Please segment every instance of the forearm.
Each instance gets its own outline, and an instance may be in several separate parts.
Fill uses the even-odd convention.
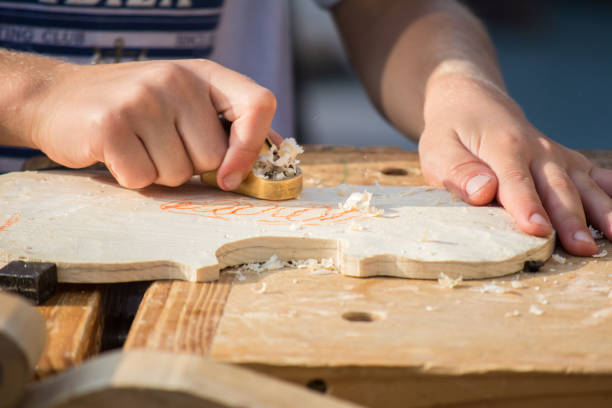
[[[342,3],[335,11],[336,20],[341,31],[350,56],[371,98],[379,110],[397,127],[404,133],[415,138],[423,131],[428,99],[433,99],[440,85],[446,87],[453,86],[453,82],[467,79],[479,81],[503,92],[505,88],[497,63],[494,48],[484,28],[478,20],[459,4],[451,0],[387,0],[383,1],[353,0]]]
[[[55,68],[63,62],[33,55],[14,52],[0,48],[0,92],[0,144],[31,147],[37,147],[32,138],[35,126],[35,113],[40,103],[45,91],[53,80]]]

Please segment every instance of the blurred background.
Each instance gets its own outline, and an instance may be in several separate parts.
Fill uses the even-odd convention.
[[[466,4],[484,21],[498,50],[498,55],[510,94],[521,105],[530,121],[540,130],[558,142],[575,149],[612,149],[612,131],[608,123],[612,118],[612,1],[596,0],[573,1],[531,0],[465,0]],[[305,144],[322,143],[364,146],[371,145],[388,145],[414,149],[416,145],[385,123],[367,99],[348,63],[329,13],[317,7],[313,1],[292,0],[292,7],[297,108],[296,117],[298,139]]]

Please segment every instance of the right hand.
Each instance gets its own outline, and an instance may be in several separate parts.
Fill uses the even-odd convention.
[[[178,61],[152,61],[90,66],[63,64],[56,66],[32,121],[31,139],[33,144],[58,163],[73,168],[85,167],[103,161],[121,185],[130,188],[142,188],[153,183],[175,187],[185,182],[193,175],[217,169],[218,183],[223,189],[234,190],[250,171],[268,134],[276,106],[274,94],[246,77],[208,60],[182,60]],[[229,140],[218,118],[219,113],[233,123]]]

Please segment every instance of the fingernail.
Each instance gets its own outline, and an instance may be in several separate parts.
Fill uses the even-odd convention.
[[[530,216],[529,220],[531,224],[532,223],[544,226],[550,226],[550,224],[545,217],[538,213],[534,213]]]
[[[592,236],[583,231],[578,231],[574,233],[572,237],[574,240],[588,243],[592,243],[594,242]]]
[[[225,178],[223,179],[225,187],[230,190],[234,190],[235,189],[240,185],[242,181],[242,177],[240,173],[238,172],[234,172],[225,176]]]
[[[473,195],[477,192],[485,185],[491,180],[491,177],[487,175],[478,175],[471,178],[466,184],[466,191],[469,196]]]

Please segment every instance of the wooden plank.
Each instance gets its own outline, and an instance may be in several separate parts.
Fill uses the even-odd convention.
[[[311,274],[308,270],[285,269],[241,276],[227,271],[221,275],[231,286],[220,316],[212,323],[194,331],[189,350],[261,371],[265,373],[370,406],[400,407],[452,406],[539,407],[591,406],[607,408],[612,400],[612,305],[612,244],[600,241],[601,248],[609,251],[607,257],[583,259],[569,256],[560,249],[556,252],[565,258],[565,264],[549,260],[537,274],[523,273],[509,277],[481,282],[466,282],[454,289],[444,289],[436,281],[402,280],[388,278],[356,279],[334,275]],[[423,183],[414,154],[389,149],[320,148],[311,149],[302,158],[305,183],[328,185],[341,182],[360,183]],[[128,341],[126,347],[183,351],[188,346],[174,333],[177,324],[159,324],[168,316],[178,316],[181,309],[196,310],[193,300],[177,301],[168,295],[144,297],[141,313],[136,318],[129,337],[140,341]],[[382,172],[390,163],[396,168],[414,169],[385,181]],[[612,153],[608,152],[596,160],[603,163]]]
[[[179,281],[161,281],[153,283],[146,292],[127,339],[124,348],[129,349],[143,348],[168,351],[187,352],[203,355],[207,355],[218,324],[223,313],[223,309],[230,291],[233,278],[230,274],[224,274],[218,281],[206,283],[191,283]]]
[[[46,321],[47,341],[43,354],[36,368],[36,377],[42,378],[67,369],[80,363],[100,350],[100,343],[102,331],[102,321],[101,310],[102,290],[101,286],[61,284],[55,295],[42,305],[37,307]]]
[[[399,148],[391,147],[372,147],[358,148],[346,146],[333,146],[315,145],[305,147],[305,153],[299,156],[300,166],[304,173],[304,185],[309,186],[334,186],[341,184],[373,185],[377,183],[392,186],[421,186],[426,184],[419,166],[417,151],[405,151]]]
[[[30,386],[21,407],[30,408],[134,406],[143,407],[213,407],[218,408],[227,407],[304,408],[309,407],[332,408],[357,408],[356,405],[306,391],[298,387],[239,368],[221,364],[208,359],[192,355],[145,351],[113,352],[91,360],[79,367]]]

